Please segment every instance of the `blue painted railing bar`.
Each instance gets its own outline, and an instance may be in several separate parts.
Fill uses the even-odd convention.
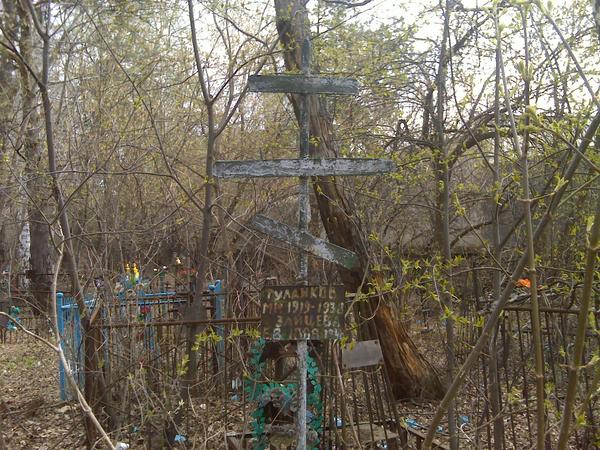
[[[83,390],[84,380],[83,366],[84,350],[84,346],[82,338],[80,316],[79,310],[73,298],[69,297],[65,297],[63,293],[57,293],[57,304],[58,308],[57,321],[58,329],[61,336],[61,346],[71,370],[75,377],[79,387]],[[74,397],[67,384],[65,367],[60,361],[59,369],[60,398],[64,401],[73,399]],[[86,307],[93,306],[94,300],[85,300]]]

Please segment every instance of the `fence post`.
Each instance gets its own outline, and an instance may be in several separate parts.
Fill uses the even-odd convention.
[[[64,327],[63,304],[64,295],[61,291],[56,294],[57,310],[57,318],[56,316],[58,332],[60,336],[58,336],[62,350],[65,351],[65,346],[63,341],[64,333]],[[67,400],[65,368],[59,358],[59,380],[60,398],[63,402]]]
[[[209,284],[208,289],[214,293],[214,306],[215,308],[214,319],[219,320],[223,319],[224,299],[222,281],[220,280],[215,280],[214,284]],[[215,326],[217,334],[220,338],[216,345],[217,355],[217,364],[219,372],[224,370],[224,353],[225,349],[224,334],[224,326],[222,325]]]
[[[73,362],[76,372],[76,377],[79,388],[83,390],[85,385],[85,343],[83,342],[81,330],[81,312],[72,296],[70,299],[69,309],[71,313],[69,317],[73,331],[73,347],[75,354]],[[84,298],[84,306],[87,304]]]
[[[159,311],[161,307],[161,301],[162,301],[160,296],[157,297],[157,300],[153,300],[154,296],[148,296],[146,292],[142,292],[143,303],[146,308],[146,313],[144,316],[144,321],[148,323],[152,322],[154,316],[153,311],[153,307],[155,303]],[[150,354],[154,354],[155,348],[155,327],[149,326],[145,326],[145,336],[148,342]]]

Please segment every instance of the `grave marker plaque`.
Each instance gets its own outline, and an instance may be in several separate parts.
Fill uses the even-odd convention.
[[[383,356],[380,344],[377,340],[369,340],[365,341],[360,341],[356,342],[351,346],[348,345],[342,348],[342,364],[345,369],[351,369],[377,365],[383,362]]]
[[[261,312],[262,332],[263,336],[278,340],[321,340],[340,339],[343,335],[345,315],[348,305],[344,297],[344,286],[295,286],[274,286],[266,287],[261,290]]]

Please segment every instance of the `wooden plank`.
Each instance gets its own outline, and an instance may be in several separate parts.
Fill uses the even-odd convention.
[[[400,436],[388,429],[384,429],[384,427],[380,425],[367,423],[362,423],[358,425],[358,433],[361,444],[374,444],[383,441],[387,442],[395,439]],[[349,435],[352,431],[352,426],[350,425],[344,427]]]
[[[321,239],[315,237],[306,232],[302,232],[296,229],[261,215],[256,215],[248,226],[254,229],[306,251],[309,253],[340,265],[348,269],[352,269],[358,265],[358,258],[355,253]]]
[[[3,315],[1,316],[0,317],[0,328],[8,329],[8,323],[9,325],[10,319],[9,318]]]
[[[225,319],[215,320],[217,319],[195,320],[169,320],[145,322],[128,322],[112,323],[96,322],[90,327],[95,328],[136,328],[159,327],[181,326],[188,325],[214,325],[233,326],[237,327],[244,324],[249,324],[260,323],[260,317],[249,317],[247,318]],[[209,306],[207,309],[211,309]]]
[[[295,285],[293,286],[269,286],[261,289],[261,322],[262,336],[277,340],[324,340],[341,339],[344,331],[344,319],[349,305],[345,301],[343,286],[328,285],[314,286]]]
[[[387,433],[390,440],[397,438],[402,442],[402,438],[408,446],[408,435],[414,438],[410,441],[419,440],[421,444],[424,438],[424,434],[416,430],[409,427],[401,420],[399,428],[395,433],[388,429]],[[251,441],[253,437],[252,433],[248,432],[244,433],[238,432],[230,432],[226,435],[228,443],[231,442],[230,446],[227,450],[239,450],[251,448]],[[369,430],[366,443],[372,441],[370,433],[371,426],[378,427],[381,432],[383,432],[381,422],[376,422],[371,425],[367,422],[361,422],[353,425],[359,430],[364,429],[365,425]],[[340,426],[332,426],[326,425],[323,427],[326,432],[331,431],[340,430],[347,427],[348,432],[352,432],[351,423]],[[450,448],[438,440],[433,440],[432,449],[437,450],[447,450]],[[359,440],[361,436],[360,430],[359,433]],[[385,434],[382,440],[385,440]]]
[[[337,159],[288,159],[233,161],[218,161],[214,164],[213,173],[217,178],[265,177],[287,177],[310,176],[361,176],[392,172],[397,168],[392,160],[384,159],[373,159],[367,158],[357,159],[339,158]]]
[[[254,92],[287,93],[304,94],[346,94],[355,95],[359,92],[357,80],[352,79],[328,77],[297,75],[253,75],[248,78],[249,91]]]
[[[420,449],[425,438],[425,433],[422,432],[410,427],[401,419],[400,426],[402,430],[403,428],[406,432],[414,437],[416,441],[416,448]],[[449,448],[446,444],[442,443],[438,440],[434,439],[432,446],[432,450],[449,450]]]

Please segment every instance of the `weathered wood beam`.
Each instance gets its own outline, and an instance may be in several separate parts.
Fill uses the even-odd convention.
[[[355,253],[321,239],[315,237],[308,233],[300,231],[287,225],[261,215],[256,215],[248,226],[253,229],[263,233],[301,249],[307,252],[331,262],[338,264],[348,269],[354,268],[358,263],[358,258]]]
[[[287,93],[302,94],[343,94],[356,95],[359,91],[357,81],[353,79],[298,75],[253,75],[248,78],[249,91],[254,92]]]
[[[264,177],[287,177],[310,176],[351,176],[370,175],[393,172],[396,168],[395,164],[392,160],[376,159],[278,159],[272,160],[224,161],[217,161],[214,166],[213,173],[217,178]]]

